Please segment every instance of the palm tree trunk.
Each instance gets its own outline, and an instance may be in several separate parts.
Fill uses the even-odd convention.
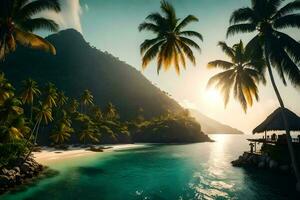
[[[274,77],[272,71],[271,65],[268,54],[268,49],[269,48],[265,47],[265,57],[268,71],[272,85],[278,100],[281,108],[281,112],[284,123],[286,134],[287,142],[291,160],[293,169],[297,180],[297,184],[296,187],[299,192],[300,190],[300,176],[299,169],[295,153],[294,148],[292,143],[292,139],[290,133],[288,121],[286,117],[285,110],[285,106],[275,82]]]
[[[33,103],[31,103],[30,114],[30,121],[32,121],[33,109]]]
[[[39,121],[35,124],[37,124],[36,129],[35,139],[34,143],[31,147],[23,162],[25,162],[31,154],[35,145],[36,141],[36,138],[38,134],[39,128],[41,121]]]
[[[28,139],[26,140],[25,145],[26,147],[28,143],[32,137],[36,129],[38,123],[36,122],[33,129],[32,130],[30,135]]]

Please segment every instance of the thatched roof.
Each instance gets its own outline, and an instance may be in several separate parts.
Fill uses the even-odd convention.
[[[281,108],[277,108],[274,112],[267,117],[262,123],[253,130],[253,134],[257,133],[261,133],[267,131],[276,131],[285,130],[284,123],[281,111],[282,111]],[[300,131],[300,117],[288,109],[285,108],[284,111],[286,115],[289,125],[290,131]]]

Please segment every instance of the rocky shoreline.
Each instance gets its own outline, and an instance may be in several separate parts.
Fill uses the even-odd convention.
[[[248,152],[244,152],[238,159],[231,162],[233,166],[238,167],[253,167],[262,169],[266,169],[277,170],[286,173],[292,173],[292,169],[290,165],[280,163],[275,160],[274,160],[269,156],[268,155],[252,154]]]
[[[8,167],[4,167],[0,168],[0,195],[8,191],[26,183],[39,175],[43,172],[45,171],[46,167],[38,163],[32,158],[28,158],[26,162],[22,162],[22,160],[21,159],[15,162],[16,163],[13,168]]]

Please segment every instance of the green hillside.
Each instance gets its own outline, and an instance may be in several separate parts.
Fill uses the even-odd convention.
[[[79,97],[82,91],[88,88],[94,95],[95,103],[103,108],[108,102],[112,102],[119,110],[121,114],[121,119],[131,119],[135,117],[139,108],[143,108],[145,117],[148,118],[160,115],[166,113],[168,110],[172,112],[177,112],[182,110],[178,103],[170,98],[162,91],[156,87],[137,70],[124,62],[105,52],[103,52],[93,47],[86,41],[80,33],[72,29],[68,29],[52,35],[46,38],[49,41],[56,47],[57,55],[53,56],[43,52],[28,49],[24,49],[19,47],[15,53],[10,55],[1,66],[1,70],[5,73],[7,78],[18,88],[22,80],[26,79],[30,77],[42,84],[46,81],[52,82],[60,89],[65,91],[67,96],[74,97]]]

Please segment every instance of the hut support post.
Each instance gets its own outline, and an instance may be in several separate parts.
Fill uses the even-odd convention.
[[[265,141],[267,141],[267,131],[265,131]]]

